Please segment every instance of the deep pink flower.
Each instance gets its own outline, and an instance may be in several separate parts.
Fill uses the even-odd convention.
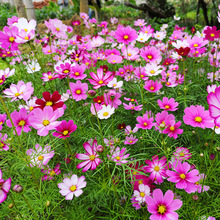
[[[8,137],[6,133],[4,136],[0,133],[0,151],[4,150],[7,151],[9,150],[9,146],[7,146],[11,144],[7,143],[7,137]]]
[[[175,124],[175,116],[172,114],[168,114],[168,112],[166,111],[162,111],[161,113],[157,113],[156,116],[155,121],[156,119],[156,125],[158,126],[155,126],[156,131],[157,130],[159,129],[160,131],[160,133],[172,123],[174,122]]]
[[[179,105],[177,101],[176,103],[174,98],[172,98],[168,99],[167,97],[163,97],[162,102],[161,100],[157,100],[158,104],[159,105],[161,109],[168,111],[175,111],[179,108],[175,108]]]
[[[87,74],[84,74],[84,73],[86,69],[86,65],[82,64],[82,65],[75,64],[77,65],[73,66],[72,65],[71,72],[69,75],[69,78],[72,78],[76,80],[81,80],[87,77]]]
[[[0,168],[0,203],[4,202],[5,201],[7,197],[7,192],[8,194],[11,187],[11,178],[10,178],[6,180],[2,179],[2,171]]]
[[[173,152],[173,154],[176,159],[181,161],[190,159],[192,156],[192,155],[189,151],[189,149],[182,147],[177,147],[175,152]]]
[[[161,83],[158,83],[156,80],[155,82],[152,80],[150,80],[146,82],[144,88],[145,89],[148,91],[153,93],[158,91],[163,87]]]
[[[86,83],[81,83],[81,81],[79,80],[77,80],[76,83],[72,83],[72,82],[69,83],[71,91],[69,90],[66,91],[71,95],[74,100],[78,101],[87,99],[87,95],[86,93],[88,90],[88,84]]]
[[[3,29],[3,31],[0,31],[0,39],[1,47],[5,49],[8,49],[10,46],[10,50],[13,51],[18,50],[18,46],[19,44],[15,42],[16,37],[18,34],[19,29],[17,27],[13,26],[9,28],[10,27],[5,26]]]
[[[54,180],[54,176],[57,175],[59,175],[61,172],[60,168],[60,164],[58,163],[54,168],[54,169],[49,168],[49,167],[42,169],[41,168],[41,172],[47,174],[42,177],[42,181],[50,180]]]
[[[27,133],[32,130],[31,129],[29,126],[31,126],[30,120],[30,116],[27,114],[27,110],[25,108],[21,108],[19,112],[15,111],[11,113],[11,118],[16,129],[18,135],[22,135],[21,134],[22,131]],[[6,122],[6,123],[8,127],[12,127],[11,121],[8,119]]]
[[[62,123],[60,122],[62,121],[55,121],[64,114],[64,110],[62,109],[58,109],[54,111],[53,112],[53,108],[51,106],[47,106],[42,110],[39,108],[34,109],[32,112],[32,114],[29,119],[32,127],[38,130],[37,133],[40,136],[45,136],[50,132],[48,131],[53,130]]]
[[[120,101],[121,94],[116,92],[115,90],[108,90],[110,91],[106,94],[104,94],[105,100],[105,104],[115,108],[115,109],[119,108],[117,107],[122,104],[121,99]]]
[[[177,139],[178,135],[178,134],[182,134],[183,133],[183,129],[179,129],[179,128],[181,125],[181,121],[180,121],[176,123],[174,122],[176,121],[171,121],[170,123],[164,131],[163,129],[163,133],[166,134],[168,134],[169,137],[174,137],[172,138]]]
[[[208,27],[204,30],[205,38],[206,39],[210,41],[214,41],[217,37],[218,39],[220,35],[220,30],[217,30],[217,27],[215,26],[211,27]]]
[[[207,128],[212,128],[214,127],[214,123],[212,118],[210,116],[209,111],[205,111],[204,107],[200,105],[196,106],[191,105],[191,106],[186,108],[184,111],[185,115],[183,117],[184,123],[193,127],[199,127],[204,129]],[[212,94],[214,93],[209,93]],[[212,103],[214,102],[209,102]]]
[[[158,155],[154,155],[156,156],[152,156],[152,161],[148,160],[145,160],[145,163],[149,165],[146,166],[142,168],[146,171],[146,172],[151,173],[149,177],[152,181],[160,183],[164,182],[163,181],[163,177],[167,177],[166,173],[167,167],[167,161],[166,157],[161,157],[163,158],[159,159]]]
[[[99,156],[96,151],[98,146],[97,147],[97,142],[95,139],[92,144],[92,146],[87,142],[84,143],[83,146],[87,153],[85,154],[76,154],[76,158],[80,160],[84,160],[85,161],[81,163],[76,166],[78,170],[79,169],[83,167],[82,172],[86,172],[87,170],[91,168],[91,170],[97,169],[96,168],[101,162],[101,158],[100,160]]]
[[[201,178],[197,175],[199,175],[199,171],[196,169],[192,169],[194,170],[190,171],[190,164],[186,162],[181,163],[180,161],[175,161],[173,164],[173,169],[176,171],[167,170],[166,173],[167,177],[168,175],[168,179],[167,180],[171,182],[176,183],[176,188],[183,189],[187,189],[187,191],[188,193],[195,192],[193,189],[194,183],[198,181]]]
[[[150,220],[178,220],[178,214],[175,212],[174,211],[178,209],[182,206],[182,201],[181,201],[178,199],[174,199],[174,193],[170,190],[167,191],[163,197],[163,191],[162,193],[161,189],[155,189],[152,194],[152,198],[151,196],[147,196],[146,198],[147,208],[150,213],[152,213],[151,217],[150,215]]]
[[[130,110],[141,111],[143,106],[144,105],[137,105],[136,107],[134,103],[133,105],[130,101],[128,106],[126,103],[123,103],[124,107],[126,110]]]
[[[135,119],[137,120],[139,124],[136,124],[137,129],[138,128],[145,129],[150,129],[156,124],[152,122],[154,121],[154,118],[153,117],[149,117],[148,114],[144,114],[143,117],[139,116]]]
[[[2,126],[4,123],[7,117],[7,115],[5,112],[4,114],[0,114],[0,130],[2,130]]]
[[[125,148],[120,149],[119,147],[115,147],[117,148],[113,149],[110,151],[111,155],[107,155],[109,159],[117,163],[115,164],[118,165],[124,164],[128,162],[128,160],[126,160],[129,156],[131,154],[125,154],[127,153],[127,149]]]
[[[60,183],[58,184],[58,188],[62,190],[58,191],[60,192],[62,196],[65,196],[65,199],[68,200],[72,200],[74,194],[77,198],[78,197],[83,193],[82,188],[86,187],[87,182],[84,181],[86,177],[82,176],[78,178],[76,174],[73,174],[71,178],[64,178],[62,183]]]
[[[53,133],[53,136],[60,138],[65,139],[68,137],[69,137],[71,136],[69,135],[77,129],[77,125],[75,124],[74,124],[73,120],[71,120],[67,122],[64,119],[58,127],[56,127],[56,132]]]
[[[120,43],[128,44],[133,41],[137,39],[138,35],[136,31],[136,30],[133,29],[129,26],[125,27],[118,27],[118,28],[115,32],[115,36],[116,40]]]
[[[140,50],[140,56],[145,59],[146,62],[155,62],[159,63],[161,60],[162,59],[160,54],[160,50],[155,47],[149,46],[147,47],[145,47]]]
[[[114,76],[114,74],[113,73],[108,71],[104,76],[103,71],[103,69],[99,68],[98,70],[97,68],[97,74],[96,74],[93,72],[90,73],[90,75],[92,78],[93,79],[88,79],[90,83],[90,84],[94,85],[93,88],[96,89],[97,89],[108,84],[109,82],[113,80]]]

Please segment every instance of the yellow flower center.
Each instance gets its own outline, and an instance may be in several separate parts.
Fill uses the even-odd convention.
[[[118,161],[121,159],[118,155],[116,158],[117,162]]]
[[[196,185],[199,185],[199,182],[195,182]]]
[[[135,171],[134,170],[133,175],[136,175],[138,173]]]
[[[60,30],[57,26],[56,30],[59,31]]]
[[[156,89],[152,86],[150,88],[150,90],[154,91],[152,90]]]
[[[32,70],[35,70],[37,68],[33,67]]]
[[[9,40],[10,42],[14,42],[15,38],[14,37],[10,37]]]
[[[159,166],[155,166],[154,169],[154,170],[158,172],[160,169],[160,167]]]
[[[163,214],[166,212],[166,207],[163,205],[158,205],[158,213]]]
[[[103,116],[105,116],[105,117],[109,115],[109,113],[107,112],[105,112],[104,111]]]
[[[64,70],[63,73],[69,73],[71,71],[67,70]]]
[[[1,120],[0,125],[4,123],[2,122]]]
[[[95,160],[96,156],[94,155],[90,155],[90,160],[93,161]]]
[[[133,143],[132,139],[130,142],[129,140],[129,143]]]
[[[138,182],[139,186],[141,184],[143,184],[143,180],[139,180]]]
[[[24,37],[25,40],[29,40],[29,37],[27,36]]]
[[[64,134],[65,136],[70,132],[68,130],[64,130],[63,132],[63,136]]]
[[[128,56],[131,56],[133,54],[129,53],[128,52]]]
[[[47,101],[46,104],[46,106],[52,106],[53,104],[53,102],[51,101]]]
[[[71,191],[73,192],[77,189],[75,185],[72,185],[70,188]]]
[[[1,143],[0,149],[1,148],[3,148],[5,144],[2,142]]]
[[[97,83],[102,84],[103,84],[103,80],[101,80]]]
[[[40,161],[44,159],[44,157],[42,155],[38,157],[39,162]]]
[[[195,121],[200,123],[201,121],[202,123],[202,118],[198,116],[198,117],[195,118]]]
[[[76,94],[81,94],[81,90],[77,89],[79,90],[76,90]]]
[[[51,123],[47,120],[43,120],[43,123],[41,123],[45,126],[49,125]]]
[[[213,33],[209,36],[214,37],[216,35]]]
[[[195,44],[192,46],[197,47],[198,47],[198,44]]]
[[[32,106],[30,106],[29,109],[31,111],[35,108]]]
[[[79,58],[75,58],[75,61],[79,61]]]
[[[165,105],[165,108],[168,109],[169,109],[170,106],[169,105]]]
[[[26,122],[23,120],[22,119],[19,123],[19,126],[21,126],[25,125]]]
[[[173,127],[172,125],[170,128],[170,131],[174,131],[175,129],[174,125]]]
[[[126,35],[125,34],[124,39],[128,39],[129,37],[130,36]]]
[[[55,174],[54,170],[53,169],[50,174],[50,176],[56,175]]]
[[[50,75],[49,74],[48,79],[51,79],[53,77]]]
[[[78,76],[80,75],[79,72],[75,72],[75,75]]]
[[[147,56],[148,59],[152,59],[153,57],[150,55]]]
[[[156,72],[153,70],[151,70],[150,73],[153,74]]]
[[[15,97],[18,97],[20,94],[21,93],[15,93]]]
[[[182,157],[186,155],[182,152],[178,155]]]
[[[143,197],[145,196],[145,193],[144,192],[140,192],[140,196]]]
[[[185,174],[180,174],[180,178],[183,179],[187,178],[186,177]]]

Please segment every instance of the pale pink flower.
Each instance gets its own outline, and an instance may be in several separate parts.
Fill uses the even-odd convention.
[[[124,143],[126,145],[131,145],[135,144],[138,140],[135,135],[134,138],[132,134],[131,136],[126,136]]]
[[[141,184],[138,186],[138,190],[134,190],[134,194],[133,195],[137,201],[141,204],[142,202],[146,202],[145,198],[150,195],[150,187],[147,185]]]
[[[119,147],[114,148],[116,149],[111,150],[111,155],[107,155],[109,159],[117,163],[115,164],[118,165],[124,164],[128,162],[128,160],[126,160],[129,156],[131,154],[125,154],[127,153],[127,149],[125,148],[120,149]]]

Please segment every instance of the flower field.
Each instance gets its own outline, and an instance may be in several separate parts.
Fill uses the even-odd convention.
[[[64,25],[61,20],[53,19],[44,22],[47,29],[43,36],[37,34],[36,22],[13,16],[0,33],[0,79],[1,91],[0,100],[1,104],[0,121],[0,216],[4,219],[103,219],[198,220],[209,220],[220,219],[220,197],[219,190],[220,164],[219,160],[220,142],[220,71],[220,54],[219,45],[220,31],[215,26],[189,30],[174,23],[163,24],[157,29],[143,19],[136,20],[129,26],[121,25],[115,17],[108,21],[97,22],[94,18],[90,20],[87,14],[80,13],[81,19],[73,21],[71,26]],[[81,26],[82,35],[72,35],[75,26]]]

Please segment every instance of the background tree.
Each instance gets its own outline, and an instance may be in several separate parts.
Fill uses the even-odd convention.
[[[88,0],[80,0],[80,12],[82,13],[83,12],[88,14],[89,8],[88,4]]]
[[[14,0],[15,7],[17,12],[18,17],[22,18],[21,17],[27,18],[26,12],[24,4],[22,0]]]
[[[34,8],[32,0],[24,0],[24,2],[26,10],[27,18],[28,20],[32,20],[32,19],[36,20],[36,17]]]

